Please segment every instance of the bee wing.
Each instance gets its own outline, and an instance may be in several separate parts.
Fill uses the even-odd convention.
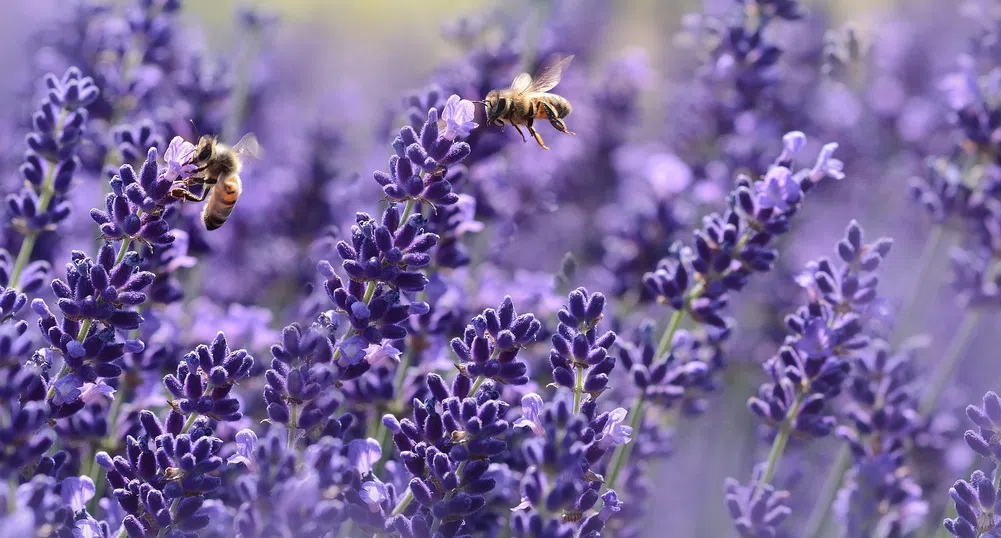
[[[246,133],[231,149],[244,161],[261,159],[262,150],[254,133]]]
[[[510,89],[514,90],[517,94],[525,93],[530,87],[532,83],[532,78],[530,74],[526,73],[520,73],[514,80],[511,85]]]
[[[530,92],[546,92],[554,88],[560,82],[562,71],[567,68],[575,55],[570,55],[544,69],[534,80],[527,91]]]

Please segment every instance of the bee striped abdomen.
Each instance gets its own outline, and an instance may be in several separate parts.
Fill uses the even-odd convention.
[[[535,116],[538,119],[553,119],[552,114],[557,118],[562,118],[567,116],[572,112],[572,107],[569,100],[561,96],[553,94],[546,94],[538,100],[541,102],[536,111]]]
[[[202,214],[203,222],[207,230],[215,230],[224,224],[231,214],[242,190],[242,185],[239,176],[233,175],[215,186],[208,202],[205,206]]]

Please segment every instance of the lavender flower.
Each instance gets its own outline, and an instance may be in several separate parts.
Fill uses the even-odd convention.
[[[163,217],[164,206],[178,201],[170,196],[173,180],[169,177],[173,166],[168,162],[168,170],[160,171],[156,163],[157,151],[151,147],[137,177],[131,165],[122,166],[118,174],[111,179],[112,193],[108,194],[106,200],[106,210],[91,209],[91,218],[100,226],[104,239],[111,241],[138,241],[146,245],[152,250],[153,246],[164,247],[173,242],[174,237],[170,232],[170,225]]]
[[[379,223],[374,222],[369,215],[363,213],[356,215],[356,224],[352,227],[351,244],[341,241],[337,246],[338,253],[344,261],[342,265],[349,278],[358,282],[383,282],[404,291],[415,292],[422,291],[427,284],[427,277],[415,270],[428,266],[431,261],[429,250],[436,246],[438,235],[423,232],[424,218],[417,213],[403,222],[395,204],[390,204]]]
[[[542,324],[531,314],[518,315],[510,297],[506,297],[498,309],[488,308],[472,319],[466,327],[462,338],[453,338],[450,344],[453,351],[460,361],[459,366],[462,375],[472,378],[488,378],[505,384],[520,385],[527,383],[527,364],[518,359],[519,350],[535,341]]]
[[[177,373],[165,376],[163,381],[166,388],[175,399],[170,403],[175,412],[192,419],[198,415],[204,415],[222,421],[238,421],[241,417],[239,401],[230,394],[235,383],[248,376],[254,362],[254,358],[242,349],[231,352],[224,334],[220,331],[210,345],[200,345],[193,351],[187,354],[177,368]]]
[[[560,324],[552,338],[553,349],[550,354],[550,363],[553,369],[553,378],[556,384],[570,389],[574,393],[575,411],[579,409],[582,393],[588,393],[591,399],[597,398],[607,387],[609,377],[617,358],[607,355],[617,336],[611,330],[599,335],[597,331],[597,326],[603,315],[605,300],[604,295],[597,293],[590,295],[585,288],[578,288],[569,294],[567,306],[559,311]]]
[[[447,109],[448,115],[443,118],[445,132],[440,131],[438,110],[431,108],[427,114],[427,120],[420,129],[420,135],[410,126],[404,126],[392,144],[396,154],[391,157],[389,163],[389,173],[376,171],[373,176],[391,201],[410,201],[427,203],[434,207],[454,204],[459,198],[452,191],[452,184],[446,179],[448,169],[462,162],[472,152],[468,143],[454,141],[456,137],[475,127],[467,113],[472,103],[459,101],[456,95],[456,103]]]

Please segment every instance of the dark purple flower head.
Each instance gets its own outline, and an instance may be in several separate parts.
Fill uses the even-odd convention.
[[[151,146],[137,176],[131,165],[123,165],[110,182],[112,192],[107,195],[105,210],[91,209],[91,218],[99,225],[104,239],[111,241],[139,241],[150,248],[166,246],[174,242],[174,237],[170,232],[170,225],[163,217],[164,207],[178,201],[169,194],[172,184],[165,171],[161,171],[157,164],[157,149]]]
[[[784,137],[785,149],[761,180],[755,181],[745,175],[739,177],[735,188],[727,198],[727,210],[722,213],[711,213],[703,218],[702,227],[695,231],[691,249],[675,243],[654,272],[645,274],[642,281],[647,290],[661,302],[676,310],[684,310],[698,322],[724,331],[729,327],[723,311],[729,303],[729,293],[743,290],[753,274],[771,271],[779,254],[772,246],[776,237],[789,232],[791,219],[798,211],[803,202],[805,193],[826,177],[842,178],[841,163],[831,157],[838,144],[825,144],[813,169],[792,170],[792,158],[805,142],[805,136],[799,132],[791,132]]]
[[[318,270],[324,278],[324,289],[328,297],[334,304],[336,314],[347,319],[352,330],[352,335],[344,338],[337,345],[337,356],[343,358],[350,364],[358,364],[364,356],[364,352],[368,344],[382,344],[384,340],[398,340],[407,337],[406,321],[411,314],[423,314],[427,312],[427,304],[422,302],[402,303],[400,292],[384,284],[371,281],[367,285],[354,280],[349,280],[346,288],[328,261],[320,261],[318,265]],[[337,318],[320,315],[329,319],[325,323],[327,334],[336,329]],[[422,279],[427,280],[419,273],[414,273]]]
[[[567,305],[558,312],[560,322],[552,339],[553,348],[550,353],[550,364],[555,384],[570,389],[578,399],[585,393],[589,394],[591,399],[597,398],[607,387],[610,373],[615,366],[616,358],[609,355],[610,348],[615,343],[616,335],[612,330],[599,335],[597,327],[603,316],[605,298],[601,293],[589,294],[585,288],[579,288],[569,293]]]
[[[467,377],[459,375],[449,388],[437,374],[428,374],[426,383],[431,396],[426,402],[414,401],[413,417],[397,421],[388,416],[386,421],[398,431],[393,437],[404,466],[414,477],[410,482],[410,490],[420,506],[419,513],[431,516],[447,536],[451,536],[462,526],[464,521],[486,505],[485,497],[496,485],[495,479],[487,475],[490,459],[503,456],[507,448],[507,441],[502,440],[511,425],[503,418],[508,412],[508,404],[499,399],[492,381],[485,381],[475,394],[470,394],[471,382]],[[394,519],[388,523],[397,528],[404,524]],[[407,519],[413,524],[413,515]]]
[[[944,526],[951,534],[961,538],[974,538],[995,534],[1001,527],[997,513],[1001,511],[1001,493],[993,484],[990,478],[978,469],[973,473],[969,482],[962,480],[956,482],[949,492],[955,504],[957,515],[956,519],[948,519],[944,520]]]
[[[763,465],[759,465],[755,469],[752,479],[746,486],[729,477],[724,484],[728,510],[738,533],[743,538],[763,538],[775,535],[776,527],[784,521],[792,512],[787,504],[790,496],[789,491],[778,491],[770,484],[760,482],[764,471]]]
[[[174,399],[170,406],[178,413],[184,416],[195,414],[208,416],[220,421],[238,421],[243,415],[240,409],[240,402],[231,394],[233,386],[240,380],[248,376],[255,360],[244,349],[231,351],[224,335],[221,331],[210,345],[200,345],[186,355],[178,366],[176,374],[168,374],[162,381]]]
[[[333,387],[345,381],[356,378],[369,369],[369,363],[361,361],[355,363],[351,362],[350,352],[342,352],[340,361],[334,361],[335,352],[332,341],[324,334],[325,330],[321,323],[315,323],[307,330],[296,324],[290,325],[283,330],[281,343],[273,346],[271,368],[265,372],[266,387],[264,393],[268,416],[271,421],[284,424],[293,429],[309,432],[319,431],[338,438],[351,425],[353,419],[350,414],[334,419],[333,414],[342,403],[332,392]]]
[[[848,535],[861,536],[899,535],[904,536],[914,533],[925,523],[924,518],[928,511],[928,503],[922,497],[922,491],[907,468],[903,446],[896,446],[891,449],[860,459],[846,475],[845,482],[832,509]]]
[[[456,137],[476,126],[471,117],[466,118],[465,109],[460,102],[450,109],[446,104],[446,117],[440,123],[438,111],[432,107],[427,113],[427,120],[418,132],[411,126],[404,126],[392,144],[395,154],[389,160],[389,173],[376,171],[373,176],[391,201],[411,201],[427,203],[434,207],[454,204],[458,199],[447,176],[448,169],[461,163],[472,151],[468,143],[455,141]]]
[[[216,491],[223,482],[215,472],[225,464],[219,454],[224,442],[213,435],[205,422],[193,421],[184,424],[184,417],[176,411],[169,411],[166,422],[161,422],[151,411],[143,410],[138,417],[144,431],[141,437],[127,436],[125,454],[112,457],[105,452],[97,453],[96,461],[107,470],[107,479],[119,504],[126,513],[123,523],[128,536],[138,538],[152,535],[172,529],[196,530],[209,524],[209,516],[199,512],[207,494]]]
[[[24,162],[19,170],[26,184],[18,193],[6,196],[11,222],[24,234],[39,232],[52,229],[70,215],[70,206],[65,197],[71,186],[76,172],[80,167],[80,162],[76,155],[77,148],[83,136],[88,117],[87,106],[98,97],[99,91],[90,77],[84,77],[78,68],[70,67],[61,79],[52,74],[46,75],[47,96],[32,118],[33,130],[26,138],[28,149],[25,154]]]
[[[164,141],[151,122],[146,119],[135,124],[125,124],[117,126],[113,129],[112,136],[121,162],[137,165],[149,148],[157,148],[162,147]]]
[[[364,212],[356,215],[356,224],[351,227],[351,243],[343,242],[337,243],[337,251],[343,261],[342,266],[351,280],[359,282],[383,282],[403,291],[414,292],[422,291],[427,284],[427,278],[418,270],[431,264],[431,251],[438,242],[439,236],[424,231],[425,219],[419,214],[410,215],[406,222],[401,222],[401,216],[395,203],[391,203],[383,215],[381,222],[377,222]]]
[[[522,385],[528,382],[527,364],[518,358],[521,349],[535,341],[541,328],[541,324],[533,314],[518,315],[512,300],[508,295],[497,310],[489,308],[473,318],[466,327],[462,338],[454,338],[451,342],[451,348],[460,361],[459,368],[463,375],[472,378],[488,378],[505,384]]]
[[[96,259],[92,259],[81,251],[74,251],[71,255],[71,262],[66,265],[66,280],[57,279],[53,281],[51,287],[57,299],[57,304],[65,319],[80,322],[87,319],[121,330],[137,329],[144,319],[139,313],[131,309],[141,305],[147,301],[146,289],[154,280],[154,274],[139,270],[139,257],[137,253],[120,248],[116,257],[115,248],[109,243],[104,243]],[[49,315],[43,303],[36,299],[32,307],[44,318]]]
[[[976,425],[977,429],[966,431],[965,436],[966,443],[981,456],[995,460],[1001,460],[1001,399],[994,391],[985,394],[981,408],[971,405],[967,407],[966,413],[970,420]]]
[[[598,522],[584,517],[597,503],[602,486],[602,478],[595,471],[600,462],[618,446],[632,442],[632,428],[625,425],[626,411],[622,407],[606,413],[596,414],[594,400],[583,403],[580,412],[575,414],[568,398],[559,398],[550,403],[545,403],[536,394],[529,394],[522,399],[522,418],[515,422],[515,427],[528,427],[534,433],[521,444],[521,456],[528,466],[521,480],[520,489],[521,504],[515,508],[512,524],[516,536],[533,536],[532,529],[543,528],[558,529],[572,537],[575,530],[582,531],[593,528]],[[610,514],[609,510],[592,515],[602,517],[604,522]],[[591,522],[577,525],[568,524],[582,520]],[[615,498],[608,496],[606,502],[614,502]]]
[[[635,343],[618,340],[622,363],[629,372],[634,385],[653,401],[658,401],[668,407],[684,398],[692,396],[692,390],[704,387],[713,366],[702,359],[703,353],[695,353],[687,360],[680,360],[672,351],[664,356],[657,357],[657,345],[653,337],[653,324],[646,320],[639,329],[639,341]],[[683,339],[678,342],[685,343],[694,339]]]
[[[825,402],[839,394],[851,368],[849,360],[870,344],[870,337],[863,331],[874,329],[866,320],[872,303],[877,299],[875,271],[879,268],[892,243],[885,238],[868,245],[862,243],[863,232],[857,222],[852,221],[848,227],[845,238],[838,243],[837,250],[844,265],[838,270],[826,259],[809,263],[807,272],[796,279],[809,293],[810,303],[785,319],[790,333],[778,354],[768,361],[765,367],[772,380],[761,386],[757,397],[750,398],[749,408],[772,425],[788,421],[800,432],[812,436],[825,436],[833,430],[835,417],[827,415]]]

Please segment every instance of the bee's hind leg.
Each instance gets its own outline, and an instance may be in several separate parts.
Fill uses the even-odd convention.
[[[527,142],[527,139],[524,133],[517,124],[512,124],[517,131],[521,136],[523,138],[523,142]],[[531,127],[528,128],[531,129]]]
[[[541,137],[534,127],[534,118],[530,117],[527,123],[527,127],[529,131],[540,146],[541,147],[546,150],[549,150],[548,146],[546,146]]]
[[[172,197],[186,201],[199,202],[204,201],[208,193],[208,189],[205,189],[201,194],[201,196],[197,196],[187,189],[181,188],[173,188],[169,193]]]
[[[564,134],[575,135],[575,132],[569,131],[564,121],[558,117],[556,110],[550,105],[544,102],[543,107],[548,119],[553,127]]]

